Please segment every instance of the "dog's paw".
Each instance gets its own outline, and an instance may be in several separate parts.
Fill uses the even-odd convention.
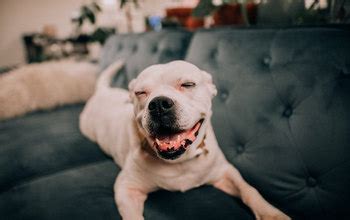
[[[291,220],[291,218],[282,212],[278,210],[276,210],[273,212],[261,214],[256,215],[256,219],[259,220]]]
[[[268,207],[266,207],[257,212],[254,212],[255,216],[257,220],[291,220],[291,218],[278,209],[274,207],[270,206]]]

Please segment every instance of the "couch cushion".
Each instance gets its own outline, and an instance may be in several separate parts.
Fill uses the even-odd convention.
[[[108,159],[99,149],[97,145],[89,141],[82,136],[78,128],[79,113],[82,109],[83,105],[73,105],[46,112],[44,111],[31,114],[11,120],[0,122],[0,192],[13,188],[13,187],[63,170]]]
[[[68,170],[64,170],[55,174],[22,184],[0,194],[0,213],[3,219],[21,220],[28,219],[48,219],[52,220],[69,219],[121,219],[118,213],[114,202],[113,185],[117,174],[119,170],[112,161],[102,161]],[[186,193],[159,191],[150,195],[145,205],[145,219],[165,220],[182,219],[202,219],[206,220],[223,219],[229,219],[252,220],[253,218],[243,205],[236,199],[234,199],[211,187],[203,187],[203,188],[192,190]]]
[[[219,93],[214,101],[214,112],[212,120],[218,140],[227,157],[241,172],[245,179],[259,190],[267,200],[297,219],[332,219],[349,216],[350,192],[350,48],[350,31],[328,28],[294,28],[281,30],[275,29],[219,29],[215,31],[202,31],[195,34],[186,59],[212,74]]]
[[[78,127],[78,117],[84,105],[76,105],[63,107],[55,110],[38,112],[14,119],[0,122],[0,211],[1,219],[36,219],[120,219],[119,215],[114,202],[113,185],[119,169],[110,158],[104,155],[97,145],[89,141],[80,134]],[[203,187],[186,193],[174,193],[162,191],[151,194],[145,205],[145,213],[146,219],[164,220],[179,219],[227,219],[231,217],[243,220],[254,219],[251,213],[239,200],[234,199],[211,187]],[[221,211],[213,213],[212,209]]]
[[[115,85],[121,87],[127,87],[129,81],[134,78],[144,69],[150,65],[160,63],[165,63],[173,60],[184,59],[192,34],[182,30],[166,30],[159,32],[150,32],[138,34],[125,34],[115,35],[109,38],[106,43],[103,50],[100,61],[100,66],[101,70],[105,68],[114,61],[118,59],[123,58],[126,62],[124,70],[119,73],[114,84]]]

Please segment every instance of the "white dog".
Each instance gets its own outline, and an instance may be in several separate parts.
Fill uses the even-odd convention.
[[[100,145],[103,151],[110,155],[122,169],[116,180],[114,188],[116,203],[120,214],[124,220],[136,220],[143,219],[144,203],[148,194],[161,188],[172,191],[185,191],[206,184],[210,184],[230,195],[240,197],[246,205],[250,207],[257,219],[291,219],[267,202],[256,189],[251,186],[243,179],[238,171],[225,158],[217,143],[210,121],[211,115],[211,100],[216,94],[216,89],[209,74],[184,61],[174,61],[167,64],[154,65],[147,68],[135,79],[130,82],[128,91],[109,87],[110,79],[123,65],[123,61],[117,61],[107,68],[98,79],[96,93],[88,102],[80,117],[80,128],[83,134]]]

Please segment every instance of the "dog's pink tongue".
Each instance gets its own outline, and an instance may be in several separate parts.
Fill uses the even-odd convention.
[[[196,139],[195,134],[198,130],[200,126],[200,123],[197,123],[194,128],[188,130],[181,133],[163,138],[159,139],[156,138],[156,142],[158,146],[159,149],[163,151],[166,151],[173,148],[175,150],[179,149],[181,146],[185,146],[186,140],[187,139],[191,141],[192,142]]]

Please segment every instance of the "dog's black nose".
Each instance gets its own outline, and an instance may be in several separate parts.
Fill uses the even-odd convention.
[[[149,103],[148,108],[149,111],[152,116],[161,116],[171,111],[174,107],[174,103],[170,98],[163,96],[160,96],[156,97]]]

